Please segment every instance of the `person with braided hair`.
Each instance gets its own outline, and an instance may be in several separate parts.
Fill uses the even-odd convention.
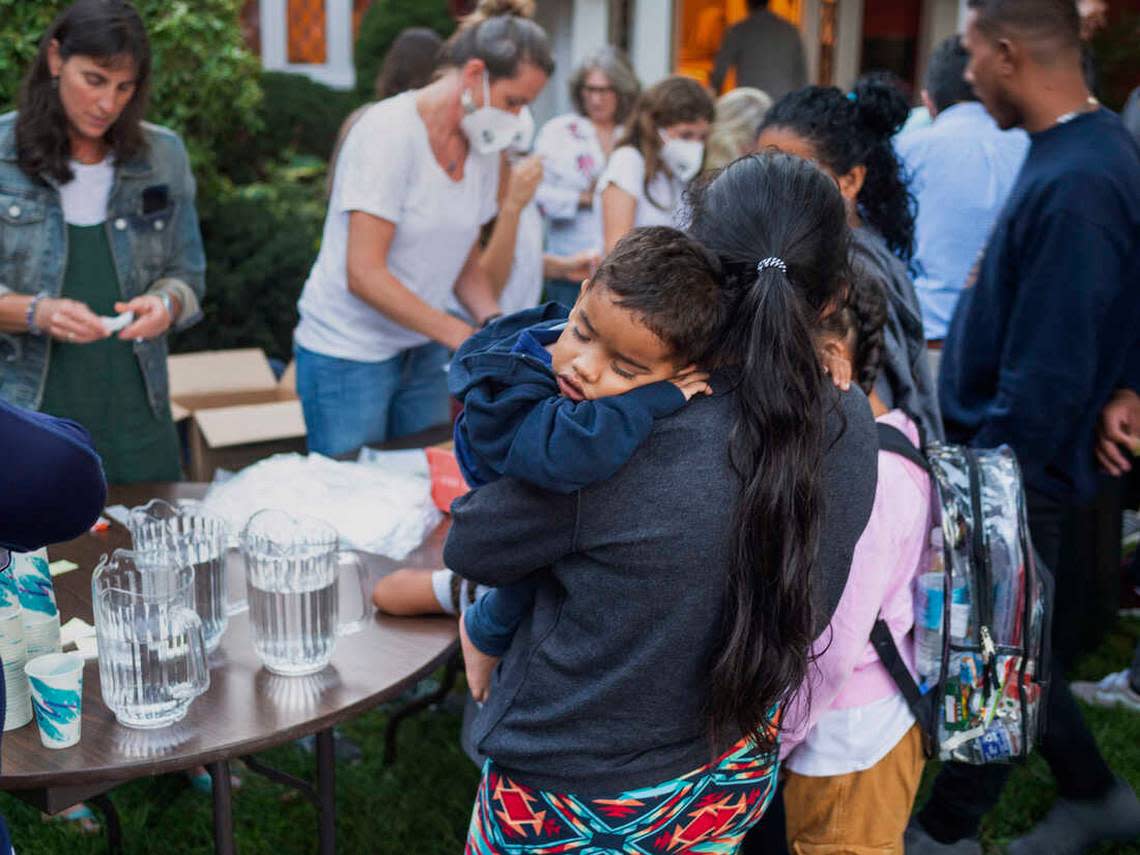
[[[887,408],[901,408],[915,419],[925,440],[942,438],[943,432],[935,382],[927,354],[920,305],[908,269],[913,257],[915,244],[914,200],[891,140],[908,116],[906,99],[884,76],[872,74],[860,79],[852,92],[846,94],[834,87],[809,86],[782,97],[765,116],[757,143],[758,149],[777,149],[815,162],[835,179],[845,200],[853,233],[852,264],[859,274],[877,281],[887,295],[888,309],[883,358],[876,389]]]
[[[783,789],[788,846],[792,852],[882,851],[902,854],[904,834],[925,763],[920,727],[871,642],[872,626],[882,616],[908,668],[915,667],[913,581],[928,565],[926,546],[933,523],[930,476],[914,463],[884,449],[878,455],[878,485],[869,522],[855,548],[847,584],[829,626],[815,641],[808,678],[788,707],[780,753],[787,773]],[[884,326],[888,315],[885,295],[877,280],[855,276],[840,307],[822,320],[816,346],[837,382],[843,376],[838,366],[847,365],[847,373],[868,396],[877,423],[899,430],[914,446],[919,444],[918,426],[904,411],[888,408],[874,390],[884,351]]]

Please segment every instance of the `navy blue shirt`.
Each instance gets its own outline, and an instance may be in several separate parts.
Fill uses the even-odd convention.
[[[948,438],[983,448],[1007,443],[1018,456],[1027,486],[1064,501],[1083,501],[1095,494],[1097,479],[1093,442],[1099,413],[1115,388],[1135,384],[1137,332],[1140,327],[1140,153],[1115,114],[1100,108],[1032,135],[1028,156],[980,260],[976,282],[966,287],[946,339],[940,377],[940,400]]]
[[[647,384],[620,395],[576,402],[560,394],[546,346],[554,342],[564,328],[569,309],[553,303],[505,317],[468,339],[454,357],[449,374],[449,390],[465,406],[455,425],[455,455],[465,478],[473,488],[509,475],[552,492],[571,493],[611,477],[623,466],[652,431],[653,420],[674,413],[685,405],[684,394],[669,381]]]
[[[75,422],[23,409],[0,400],[0,448],[4,452],[0,464],[0,549],[28,552],[48,544],[70,540],[87,531],[102,510],[106,495],[106,487],[101,462],[85,429]]]

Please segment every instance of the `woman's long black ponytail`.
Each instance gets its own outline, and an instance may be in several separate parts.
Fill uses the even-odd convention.
[[[785,154],[762,154],[741,158],[693,189],[690,233],[720,257],[727,281],[724,292],[726,327],[718,357],[721,364],[740,373],[735,397],[738,409],[730,442],[730,459],[743,487],[735,513],[735,541],[724,604],[723,635],[711,672],[708,716],[714,745],[733,733],[751,734],[761,745],[771,745],[774,709],[804,681],[814,630],[811,599],[822,512],[821,470],[825,449],[826,383],[814,345],[820,313],[841,296],[849,241],[843,201],[833,181],[812,164]]]

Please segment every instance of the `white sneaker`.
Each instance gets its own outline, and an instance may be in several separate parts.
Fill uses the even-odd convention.
[[[1112,708],[1120,706],[1140,713],[1140,695],[1132,689],[1129,680],[1129,669],[1110,674],[1097,683],[1079,681],[1071,683],[1073,694],[1090,705]]]

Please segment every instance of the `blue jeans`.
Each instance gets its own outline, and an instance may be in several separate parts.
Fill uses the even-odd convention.
[[[573,307],[580,292],[581,282],[577,281],[561,279],[546,279],[545,283],[543,299],[548,302],[557,302],[569,308]]]
[[[367,444],[376,444],[447,423],[450,416],[446,369],[450,352],[441,344],[429,343],[402,352],[384,361],[366,362],[330,357],[295,346],[297,370],[297,391],[303,407],[309,451],[329,456],[345,455]]]

